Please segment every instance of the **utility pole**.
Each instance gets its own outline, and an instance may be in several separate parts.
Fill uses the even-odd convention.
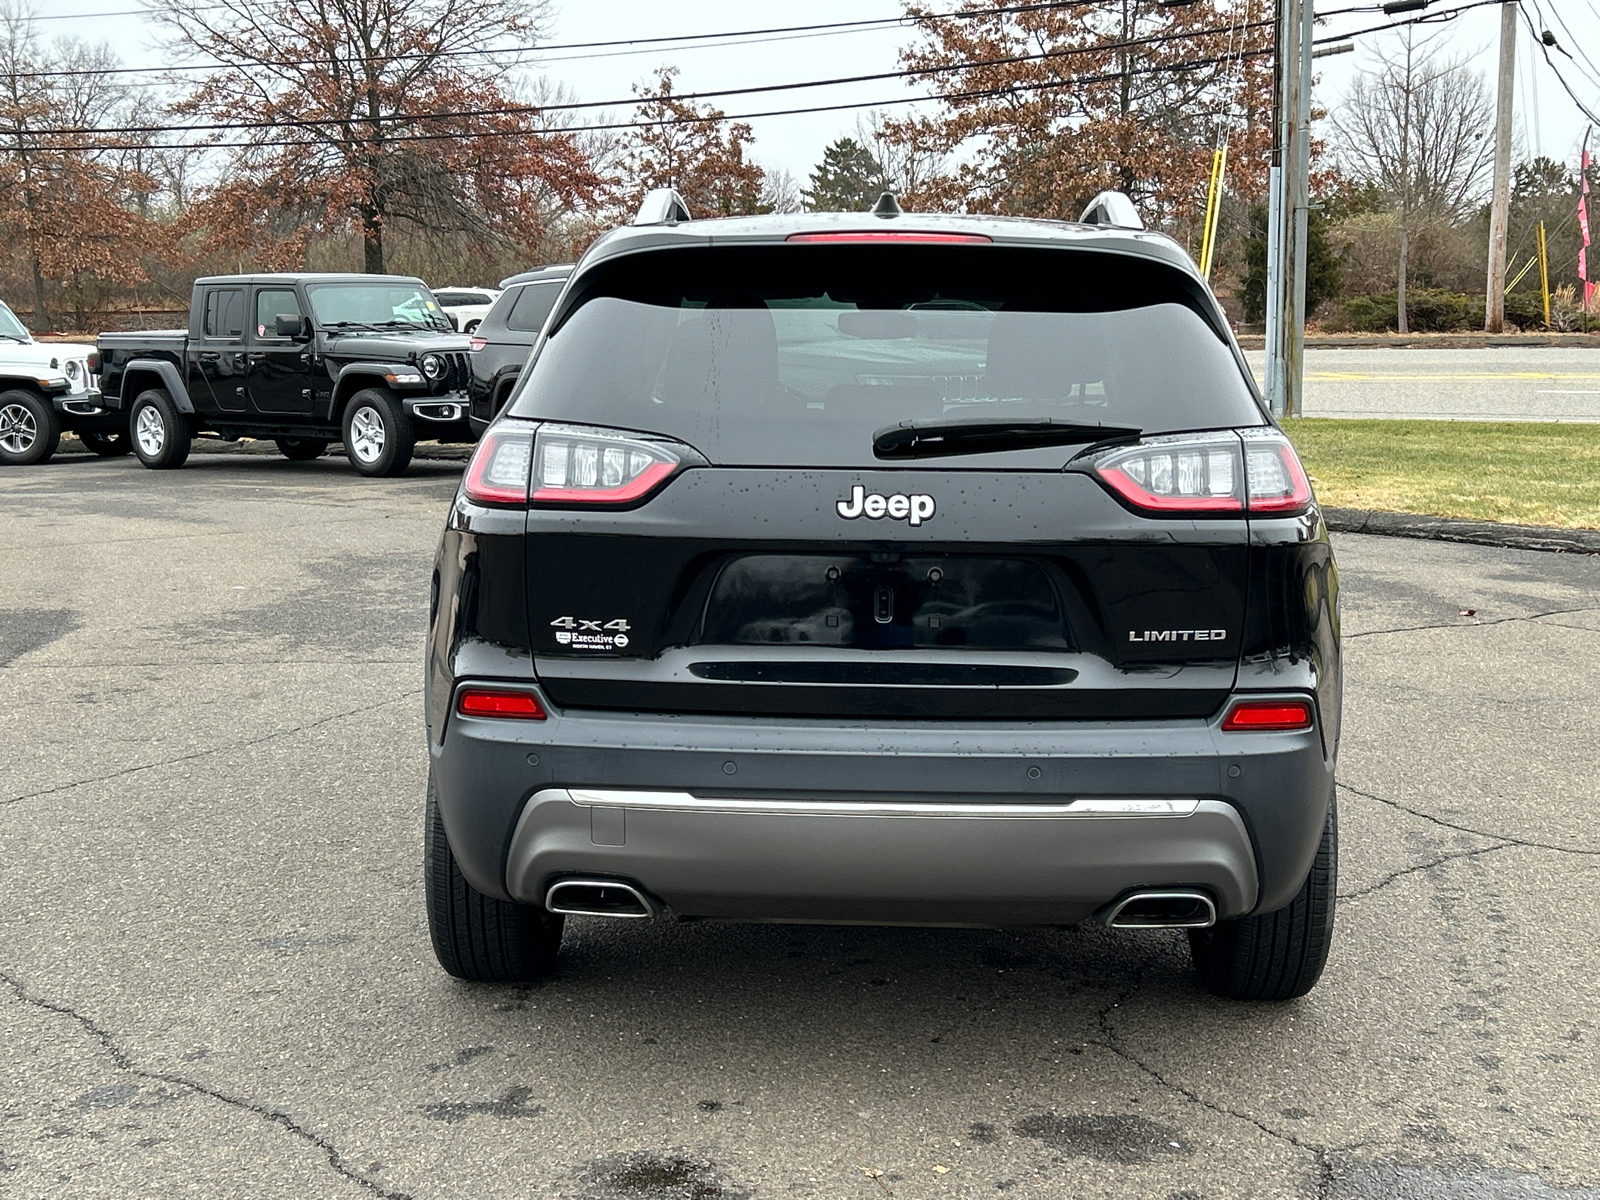
[[[1274,415],[1295,416],[1302,410],[1306,249],[1309,196],[1310,108],[1313,19],[1312,0],[1278,0],[1277,120],[1276,161],[1270,176],[1267,291],[1266,376],[1268,402]]]
[[[1485,331],[1497,334],[1503,330],[1510,177],[1510,163],[1516,35],[1517,0],[1506,0],[1502,5],[1496,118],[1486,300]]]

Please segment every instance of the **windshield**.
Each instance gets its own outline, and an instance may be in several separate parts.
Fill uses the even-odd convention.
[[[316,284],[307,287],[310,303],[318,324],[325,328],[351,327],[377,329],[420,329],[448,331],[451,327],[432,294],[424,287],[406,284],[360,282]]]
[[[1171,269],[1126,256],[1008,248],[782,246],[653,252],[605,263],[582,283],[578,305],[553,329],[512,408],[514,415],[654,431],[689,442],[714,462],[730,465],[880,466],[872,451],[875,432],[901,422],[1029,420],[1131,427],[1154,433],[1266,423],[1230,347],[1202,316],[1194,284]],[[1061,465],[1075,449],[1061,446],[975,454],[964,465]]]
[[[31,338],[25,326],[4,303],[0,301],[0,337],[21,342],[30,342]]]

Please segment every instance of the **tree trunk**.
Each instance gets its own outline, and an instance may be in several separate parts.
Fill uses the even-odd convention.
[[[45,283],[37,256],[30,247],[29,260],[32,275],[34,308],[32,325],[34,332],[45,332],[52,328],[53,322],[45,300]]]
[[[384,258],[383,233],[381,219],[375,208],[365,205],[362,210],[362,232],[364,247],[364,269],[367,273],[378,274],[385,273]]]
[[[1408,323],[1406,289],[1407,281],[1408,238],[1404,221],[1402,221],[1399,233],[1398,273],[1397,292],[1397,332],[1404,335],[1409,332]]]

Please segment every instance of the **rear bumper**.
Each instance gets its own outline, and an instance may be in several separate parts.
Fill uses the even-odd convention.
[[[565,876],[614,877],[636,884],[681,915],[752,919],[991,925],[1078,923],[1132,888],[1195,886],[1211,894],[1223,919],[1283,907],[1301,885],[1320,839],[1333,779],[1319,733],[1222,734],[1216,721],[1030,723],[1010,726],[687,717],[568,710],[540,722],[450,717],[441,743],[432,747],[436,788],[450,844],[474,888],[504,898],[540,904],[551,883]]]

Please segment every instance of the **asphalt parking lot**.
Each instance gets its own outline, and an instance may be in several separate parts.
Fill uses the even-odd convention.
[[[1354,536],[1338,538],[1348,668],[1339,925],[1329,972],[1311,996],[1283,1007],[1239,1006],[1198,992],[1180,935],[571,922],[559,974],[535,988],[472,988],[444,976],[431,959],[422,906],[420,831],[425,765],[419,700],[428,567],[460,463],[418,462],[402,480],[363,480],[339,458],[295,465],[269,456],[198,455],[179,473],[69,456],[41,468],[0,470],[0,718],[0,1194],[21,1196],[568,1197],[577,1200],[898,1197],[1420,1197],[1591,1200],[1600,1196],[1600,1048],[1595,921],[1600,884],[1600,559]]]

